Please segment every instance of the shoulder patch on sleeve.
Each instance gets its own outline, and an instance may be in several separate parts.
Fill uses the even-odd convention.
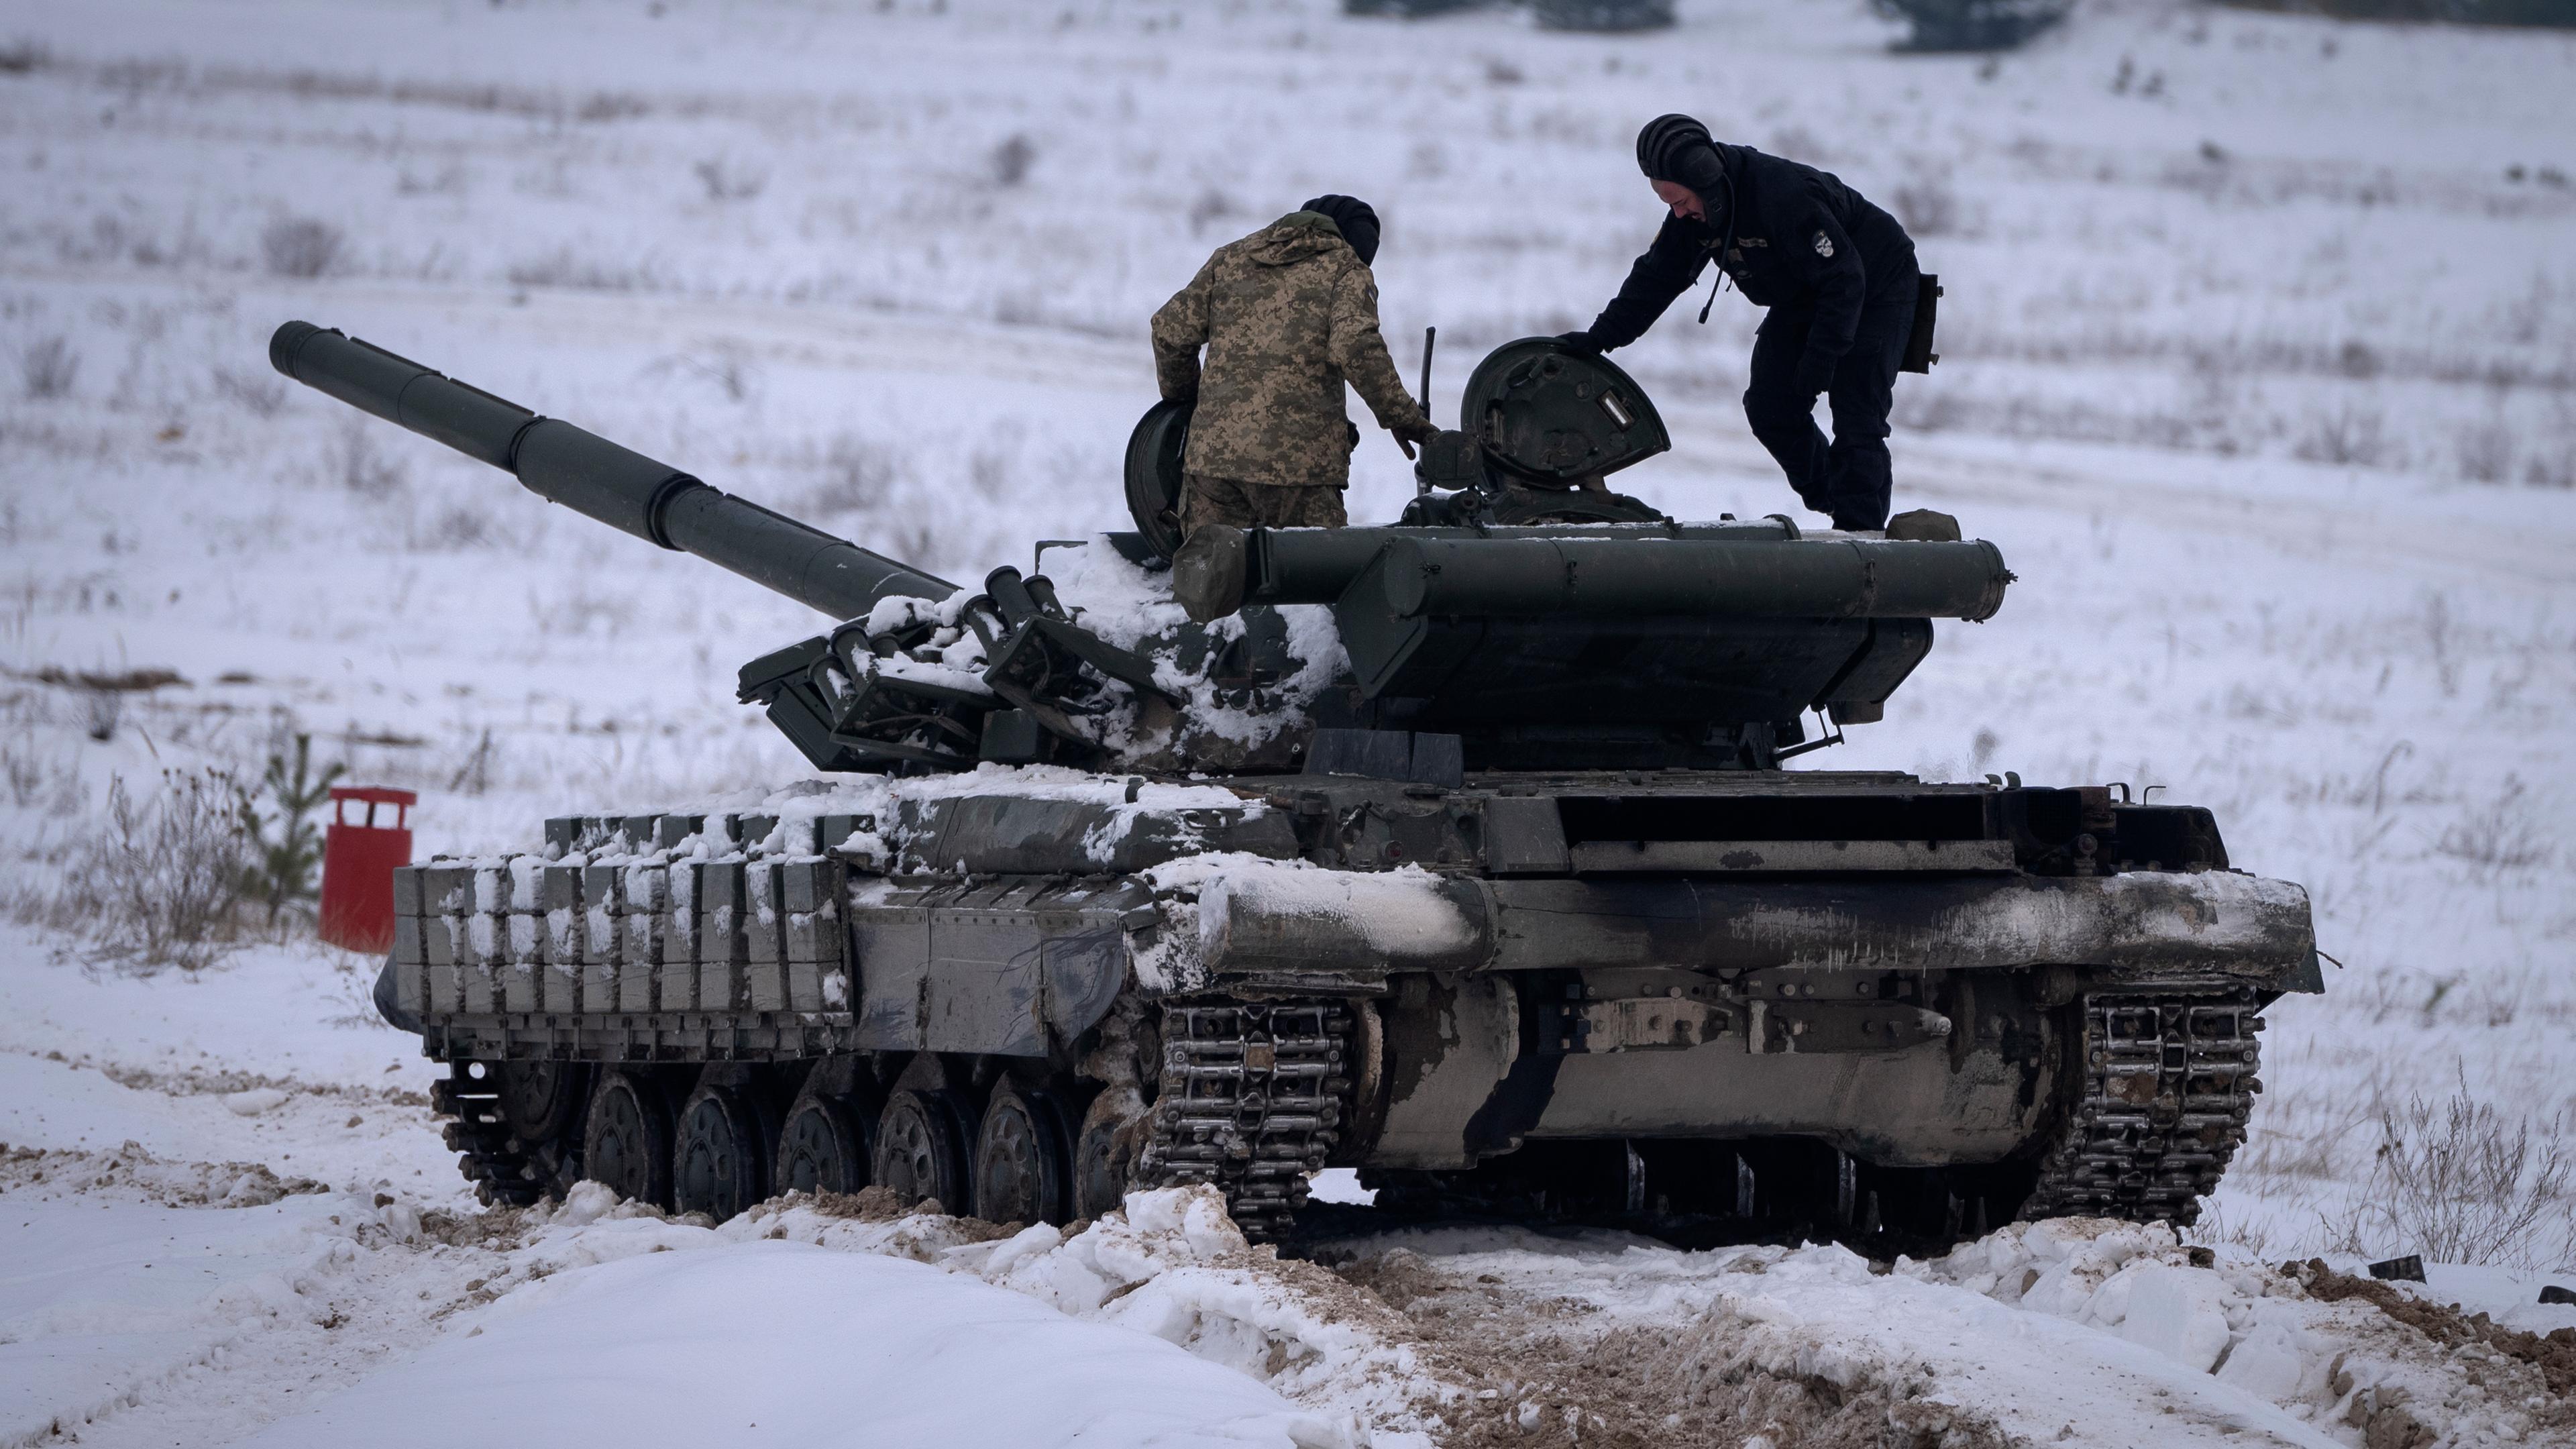
[[[1813,237],[1813,246],[1821,258],[1831,259],[1835,254],[1835,248],[1827,234],[1820,230]]]

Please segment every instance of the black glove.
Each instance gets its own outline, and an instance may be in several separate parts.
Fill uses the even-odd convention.
[[[1606,351],[1587,328],[1559,335],[1556,340],[1568,348],[1584,355],[1597,356]]]
[[[1398,418],[1389,429],[1405,456],[1409,459],[1416,457],[1416,445],[1429,442],[1440,430],[1426,417]]]

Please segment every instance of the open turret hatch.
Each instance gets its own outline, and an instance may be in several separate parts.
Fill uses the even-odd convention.
[[[1554,338],[1534,337],[1508,343],[1488,355],[1472,372],[1461,403],[1461,428],[1477,438],[1487,458],[1507,474],[1539,484],[1567,487],[1620,470],[1670,448],[1671,440],[1652,402],[1630,376],[1603,357],[1577,352]]]

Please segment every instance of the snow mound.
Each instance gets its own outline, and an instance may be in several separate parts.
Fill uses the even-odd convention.
[[[2347,1442],[2424,1446],[2518,1440],[2540,1433],[2576,1435],[2576,1410],[2538,1364],[2480,1344],[2470,1332],[2459,1343],[2399,1320],[2358,1296],[2319,1288],[2331,1275],[2318,1264],[2301,1273],[2270,1267],[2232,1250],[2183,1246],[2169,1225],[2070,1219],[2012,1225],[1929,1263],[1899,1262],[1897,1272],[1924,1281],[1951,1284],[2025,1310],[2105,1330],[2180,1367],[2272,1405]]]
[[[896,1257],[830,1251],[809,1243],[752,1239],[657,1224],[702,1238],[701,1250],[636,1254],[521,1286],[421,1352],[249,1440],[259,1446],[448,1446],[456,1440],[454,1416],[423,1411],[471,1385],[477,1401],[508,1405],[509,1438],[525,1443],[616,1444],[632,1449],[745,1443],[1019,1449],[1075,1444],[1256,1446],[1260,1449],[1338,1449],[1348,1442],[1328,1424],[1254,1383],[1143,1335],[1071,1319],[1027,1298]],[[570,1231],[632,1228],[648,1220],[601,1218]]]
[[[1415,1358],[1405,1323],[1379,1302],[1313,1265],[1279,1260],[1274,1249],[1249,1245],[1227,1216],[1220,1194],[1204,1186],[1131,1193],[1123,1210],[1067,1230],[1044,1224],[1012,1230],[936,1213],[890,1213],[872,1198],[786,1196],[716,1227],[623,1201],[596,1183],[583,1183],[557,1207],[528,1214],[525,1241],[487,1286],[501,1312],[550,1299],[566,1276],[660,1254],[709,1252],[780,1242],[912,1263],[990,1286],[1084,1324],[1150,1339],[1301,1407],[1280,1431],[1298,1446],[1393,1449],[1411,1443],[1414,1405],[1441,1391]]]
[[[262,1115],[285,1103],[289,1097],[288,1092],[272,1087],[259,1087],[226,1094],[223,1099],[224,1106],[236,1116],[252,1117]]]
[[[1230,1221],[1217,1191],[1201,1186],[1130,1193],[1124,1208],[1070,1235],[1042,1223],[1001,1241],[957,1247],[943,1255],[943,1264],[1050,1303],[1069,1314],[1138,1329],[1257,1379],[1300,1403],[1363,1412],[1345,1423],[1351,1443],[1397,1443],[1364,1430],[1364,1420],[1409,1419],[1412,1404],[1438,1391],[1407,1343],[1410,1328],[1382,1304],[1310,1264],[1281,1261],[1272,1247],[1252,1248]]]
[[[2547,1338],[2437,1305],[2413,1287],[2356,1280],[2315,1263],[2277,1269],[2233,1249],[2184,1246],[2168,1225],[2072,1219],[2012,1225],[1933,1261],[1872,1262],[1840,1246],[1751,1246],[1689,1252],[1607,1231],[1538,1236],[1525,1229],[1454,1226],[1389,1232],[1336,1244],[1336,1255],[1423,1328],[1430,1354],[1468,1345],[1463,1371],[1497,1392],[1455,1412],[1460,1420],[1534,1425],[1580,1409],[1586,1417],[1672,1410],[1704,1430],[1711,1420],[1765,1435],[1765,1380],[1844,1407],[1878,1402],[1887,1421],[1952,1444],[2035,1443],[2127,1449],[2146,1443],[2424,1449],[2490,1443],[2576,1443],[2576,1327]],[[1801,1409],[1774,1441],[1841,1443]]]

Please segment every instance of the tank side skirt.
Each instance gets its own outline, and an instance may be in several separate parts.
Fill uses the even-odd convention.
[[[2126,874],[2082,879],[2023,876],[1800,878],[1762,882],[1694,877],[1603,879],[1452,877],[1423,894],[1418,909],[1437,914],[1442,926],[1387,938],[1366,914],[1343,909],[1351,887],[1334,872],[1297,872],[1256,862],[1241,869],[1260,888],[1202,892],[1205,968],[1221,976],[1291,968],[1302,971],[1513,971],[1623,967],[1649,961],[1714,969],[1991,970],[2055,963],[2100,967],[2132,979],[2283,988],[2314,961],[2314,931],[2304,891],[2224,872]]]

